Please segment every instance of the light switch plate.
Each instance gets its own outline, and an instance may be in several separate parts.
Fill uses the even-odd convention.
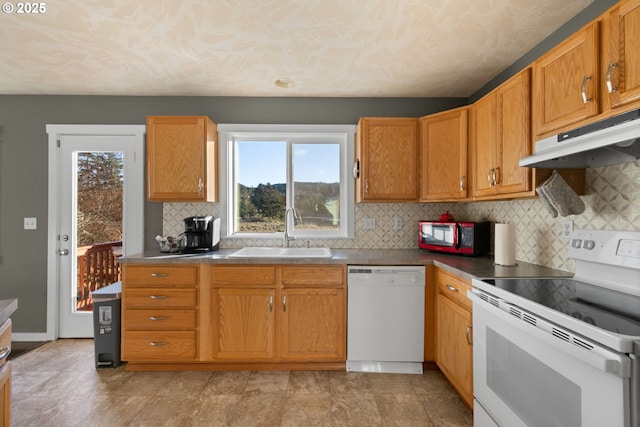
[[[37,228],[37,218],[33,217],[25,217],[24,220],[24,229],[27,230],[36,230]]]

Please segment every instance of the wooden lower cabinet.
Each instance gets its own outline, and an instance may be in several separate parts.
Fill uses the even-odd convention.
[[[212,319],[212,357],[214,361],[257,362],[344,362],[346,358],[346,320],[345,271],[343,266],[270,266],[213,266]]]
[[[470,288],[468,281],[436,268],[436,323],[435,356],[437,365],[469,407],[473,407],[473,362],[472,339],[472,322],[471,301],[467,298],[466,293]]]
[[[11,319],[7,319],[0,327],[0,427],[6,427],[10,426],[11,412],[11,383],[12,363],[6,360],[11,350],[11,344],[12,324]]]
[[[171,363],[194,361],[199,359],[199,341],[198,337],[199,327],[199,272],[201,268],[197,265],[181,266],[159,265],[124,265],[123,271],[122,316],[122,359],[129,362],[127,368],[134,364],[147,362],[160,363],[164,362]]]
[[[283,291],[282,330],[282,358],[291,361],[324,360],[340,361],[345,359],[345,298],[343,289],[287,289]]]
[[[213,296],[213,359],[241,361],[246,360],[272,360],[275,353],[275,315],[274,311],[275,289],[229,288],[214,289]]]

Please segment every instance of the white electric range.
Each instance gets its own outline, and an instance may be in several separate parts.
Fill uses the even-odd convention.
[[[577,273],[571,278],[524,278],[474,279],[469,296],[473,302],[473,318],[475,426],[599,426],[639,427],[640,421],[640,232],[623,231],[575,230],[569,242],[569,257],[575,260]]]

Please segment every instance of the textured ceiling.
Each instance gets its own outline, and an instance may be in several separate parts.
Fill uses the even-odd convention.
[[[78,94],[137,95],[367,97],[468,97],[594,0],[161,0],[65,0],[46,2],[46,12],[39,14],[0,13],[0,94]],[[293,88],[279,88],[273,83],[280,78],[290,78],[296,83]]]

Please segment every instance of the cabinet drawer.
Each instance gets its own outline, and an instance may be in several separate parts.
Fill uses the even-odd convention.
[[[149,360],[192,360],[196,358],[196,331],[123,331],[123,359],[128,361]]]
[[[12,334],[12,323],[11,319],[7,319],[0,327],[0,357],[2,357],[0,360],[0,366],[2,366],[6,361],[9,354],[11,350]]]
[[[282,268],[282,283],[284,287],[294,287],[298,286],[311,287],[317,286],[324,287],[342,287],[344,284],[344,268],[341,266],[302,266],[298,267],[286,267]]]
[[[159,308],[194,308],[197,303],[197,296],[196,289],[164,288],[125,288],[123,298],[123,302],[126,309],[133,308],[146,308],[150,309]]]
[[[448,297],[469,310],[473,309],[471,301],[467,296],[467,292],[471,289],[471,284],[463,279],[462,279],[437,268],[435,273],[436,283],[436,288],[439,293]]]
[[[134,285],[154,285],[177,286],[196,286],[198,279],[198,266],[193,265],[187,266],[169,266],[163,265],[151,266],[131,266],[125,265],[123,270],[123,280],[127,286]]]
[[[129,310],[125,310],[124,316],[125,320],[125,328],[128,330],[192,330],[196,328],[196,310],[146,310],[133,309]]]
[[[213,267],[213,283],[215,288],[221,285],[234,285],[232,286],[245,285],[254,287],[257,286],[273,286],[275,283],[275,267],[231,266]]]

